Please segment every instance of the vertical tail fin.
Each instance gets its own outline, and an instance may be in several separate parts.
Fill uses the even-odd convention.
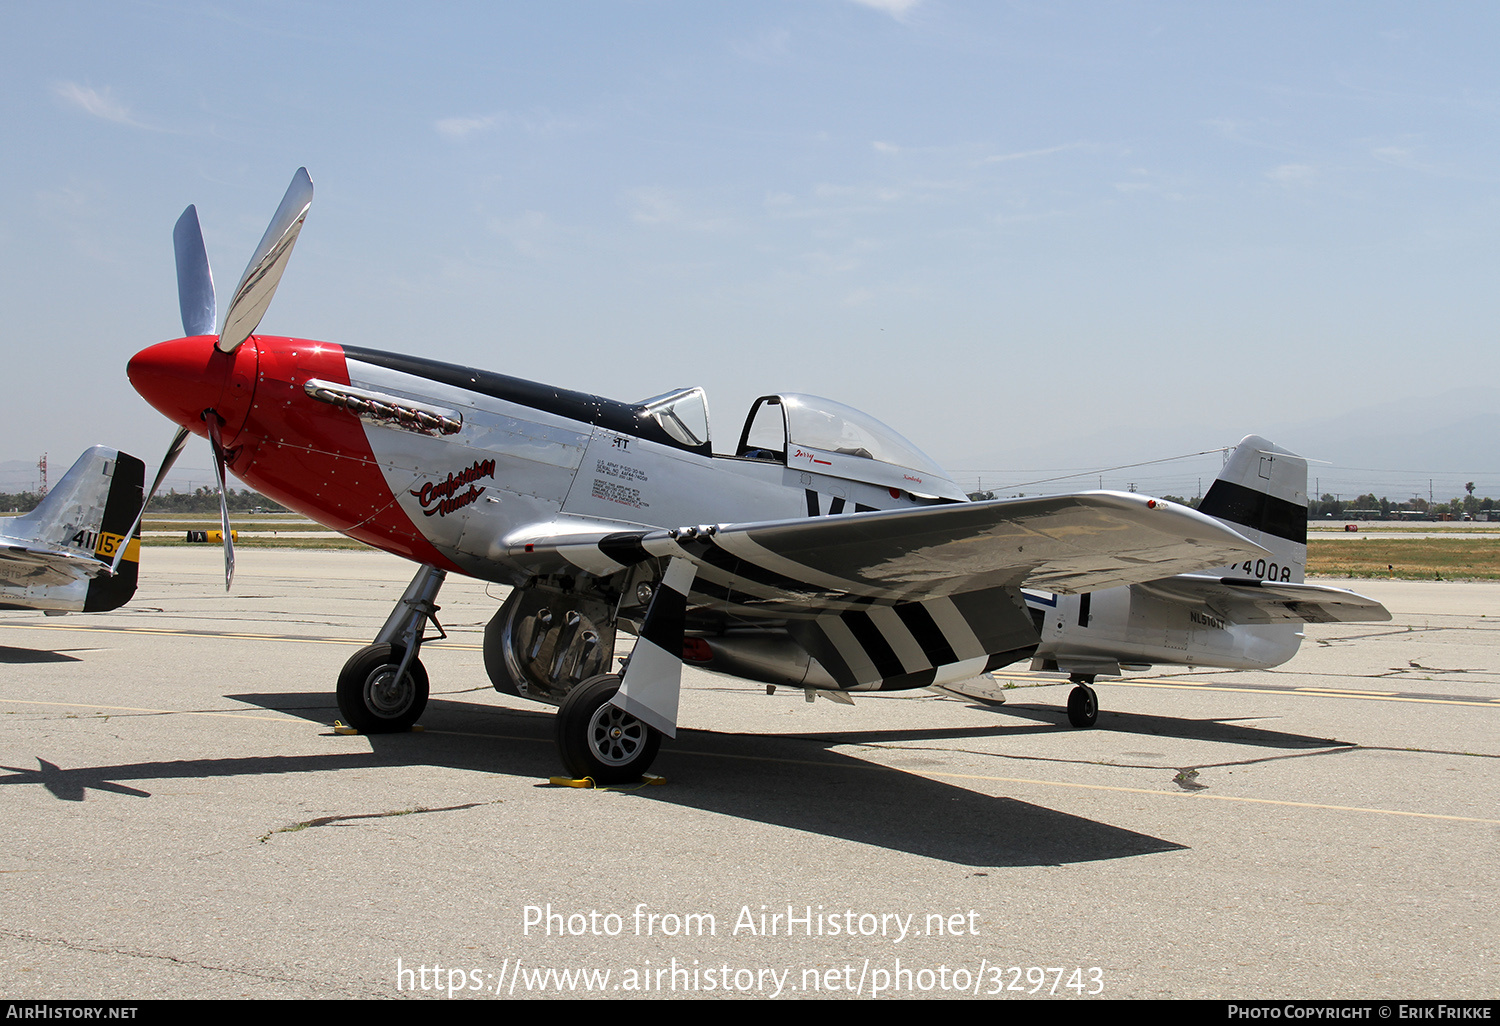
[[[58,610],[104,611],[118,607],[132,597],[138,580],[139,539],[126,537],[143,502],[144,464],[134,457],[100,445],[85,452],[31,513],[2,523],[7,540],[36,548],[38,565],[46,565],[43,550],[66,557],[97,558],[104,566],[92,578],[52,584],[39,579],[29,584],[15,583],[19,593],[9,596],[16,604],[32,608]],[[126,548],[117,573],[112,576],[106,571],[121,546]]]
[[[119,452],[101,522],[99,543],[96,547],[96,555],[107,562],[113,561],[118,545],[125,549],[114,575],[102,574],[91,580],[83,610],[87,612],[112,610],[129,601],[137,588],[139,569],[139,527],[135,528],[134,537],[128,537],[144,502],[144,463],[136,457]]]
[[[1270,559],[1247,562],[1227,568],[1225,575],[1295,583],[1304,581],[1307,549],[1307,462],[1303,458],[1253,434],[1241,440],[1199,506],[1199,511],[1225,522],[1274,554]]]

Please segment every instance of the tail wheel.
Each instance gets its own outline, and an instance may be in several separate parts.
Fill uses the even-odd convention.
[[[366,734],[397,732],[409,729],[424,712],[429,692],[429,678],[419,659],[412,659],[405,673],[398,676],[404,652],[385,642],[361,648],[345,665],[338,679],[337,698],[341,715],[348,724]]]
[[[617,674],[606,674],[587,679],[571,690],[560,706],[556,720],[556,737],[559,753],[567,771],[577,778],[589,777],[602,784],[616,784],[637,780],[650,767],[660,747],[661,734],[637,718],[610,704],[622,681]]]
[[[1068,718],[1073,727],[1082,729],[1091,728],[1097,723],[1098,703],[1096,694],[1092,688],[1085,684],[1078,684],[1070,693],[1067,705]]]

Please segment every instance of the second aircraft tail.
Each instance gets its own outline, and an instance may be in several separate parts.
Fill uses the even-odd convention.
[[[0,574],[0,606],[58,611],[104,611],[116,608],[132,598],[138,581],[139,540],[126,537],[142,505],[144,489],[144,463],[133,456],[100,445],[85,452],[31,513],[0,523],[8,555],[9,573]],[[126,550],[113,576],[107,570],[122,545]]]

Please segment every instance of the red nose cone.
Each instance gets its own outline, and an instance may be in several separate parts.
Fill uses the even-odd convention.
[[[177,339],[157,344],[139,352],[128,364],[127,372],[133,386],[146,401],[176,423],[206,438],[207,432],[203,416],[205,410],[214,410],[224,423],[221,433],[225,446],[229,445],[242,426],[253,398],[258,355],[254,337],[249,339],[232,354],[225,354],[216,349],[217,336],[198,336]]]

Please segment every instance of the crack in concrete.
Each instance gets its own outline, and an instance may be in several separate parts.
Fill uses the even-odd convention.
[[[44,937],[23,931],[0,929],[0,936],[53,948],[90,953],[121,956],[162,962],[186,968],[229,974],[259,981],[298,984],[314,989],[327,986],[327,979],[310,980],[197,961],[161,953],[83,943],[57,937]],[[350,991],[350,995],[367,993],[363,991]],[[384,996],[385,992],[377,989],[374,993]]]
[[[1191,772],[1194,779],[1203,769],[1221,769],[1252,766],[1286,760],[1365,752],[1389,752],[1399,754],[1418,754],[1489,759],[1500,759],[1500,754],[1426,748],[1367,745],[1340,742],[1330,739],[1327,747],[1313,750],[1207,763],[1184,769],[1159,764],[1035,756],[961,748],[873,743],[863,747],[891,752],[961,752],[979,757],[1022,762],[1144,770],[1178,769],[1179,775]]]
[[[401,810],[394,810],[378,813],[339,815],[331,815],[297,823],[269,831],[258,839],[264,845],[274,834],[299,832],[305,829],[361,820],[390,818],[403,816],[467,810],[482,806],[502,803],[498,800],[493,802],[477,802],[447,807],[436,808],[418,807]]]
[[[1461,674],[1468,673],[1485,672],[1485,668],[1444,668],[1425,666],[1415,661],[1409,661],[1407,667],[1391,667],[1389,672],[1398,673],[1406,673],[1413,669],[1433,673],[1452,673]]]

